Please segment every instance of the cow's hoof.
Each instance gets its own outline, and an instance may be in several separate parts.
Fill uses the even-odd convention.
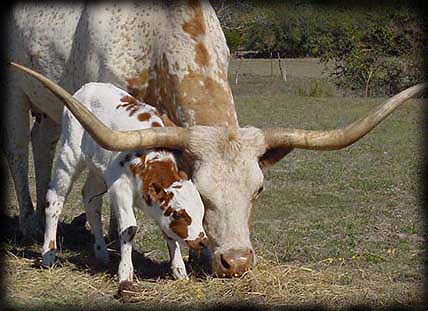
[[[21,218],[19,222],[19,230],[21,234],[21,243],[26,244],[32,244],[38,242],[42,242],[44,233],[37,216],[35,213],[34,213],[24,218]]]
[[[108,252],[106,248],[101,248],[100,246],[96,245],[95,248],[95,256],[99,264],[100,264],[106,267],[109,266],[110,261]]]

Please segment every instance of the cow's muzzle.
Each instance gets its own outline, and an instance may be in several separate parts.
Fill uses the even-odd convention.
[[[236,277],[240,276],[249,269],[253,261],[253,251],[249,248],[231,248],[217,255],[213,259],[213,271],[217,276],[222,277]]]

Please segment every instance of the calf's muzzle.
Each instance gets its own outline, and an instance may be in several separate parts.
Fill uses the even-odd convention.
[[[195,240],[187,240],[185,241],[189,248],[193,250],[198,251],[207,246],[208,242],[208,240],[205,234],[201,233]]]

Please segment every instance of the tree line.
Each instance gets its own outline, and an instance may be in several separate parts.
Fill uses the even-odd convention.
[[[418,7],[410,6],[409,2],[395,0],[373,4],[358,4],[354,1],[342,2],[330,2],[327,6],[320,1],[279,1],[274,2],[254,1],[250,2],[230,1],[212,1],[222,25],[231,52],[239,50],[252,50],[257,52],[253,57],[269,58],[272,52],[288,58],[303,57],[319,57],[327,66],[329,74],[339,86],[354,90],[366,96],[394,94],[406,87],[423,80],[427,39],[426,34],[427,18]]]

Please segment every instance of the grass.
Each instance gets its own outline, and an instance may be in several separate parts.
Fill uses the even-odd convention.
[[[256,266],[241,277],[234,279],[198,278],[192,275],[189,282],[174,282],[165,270],[167,255],[166,247],[156,226],[141,214],[136,215],[141,225],[136,237],[136,252],[133,260],[137,271],[136,294],[124,305],[113,297],[117,289],[117,258],[108,270],[97,268],[89,245],[78,250],[63,249],[59,255],[59,263],[51,269],[41,269],[35,264],[40,257],[40,245],[22,246],[11,240],[4,246],[6,265],[2,267],[6,285],[6,300],[9,305],[21,308],[70,305],[85,307],[130,307],[155,306],[159,304],[204,307],[222,304],[249,303],[273,306],[319,304],[330,307],[344,307],[360,304],[383,306],[397,305],[416,306],[422,304],[424,292],[423,248],[426,238],[423,223],[419,182],[422,170],[423,149],[421,145],[423,102],[419,100],[411,100],[359,142],[341,151],[323,152],[296,150],[265,173],[265,190],[255,206],[252,238],[258,259]],[[245,61],[242,65],[240,84],[232,86],[241,127],[249,124],[260,128],[279,126],[312,129],[330,129],[342,126],[364,115],[385,99],[345,98],[335,91],[329,97],[299,96],[297,89],[308,90],[314,81],[323,81],[322,70],[315,60],[286,60],[288,82],[283,82],[278,75],[269,76],[269,62],[265,60]],[[80,192],[83,176],[77,183],[63,213],[64,219],[68,222],[83,211],[80,202]],[[8,206],[12,214],[18,210],[13,195]],[[232,63],[230,73],[233,78],[236,63]],[[150,267],[161,272],[148,274]],[[34,186],[34,173],[29,177]]]

